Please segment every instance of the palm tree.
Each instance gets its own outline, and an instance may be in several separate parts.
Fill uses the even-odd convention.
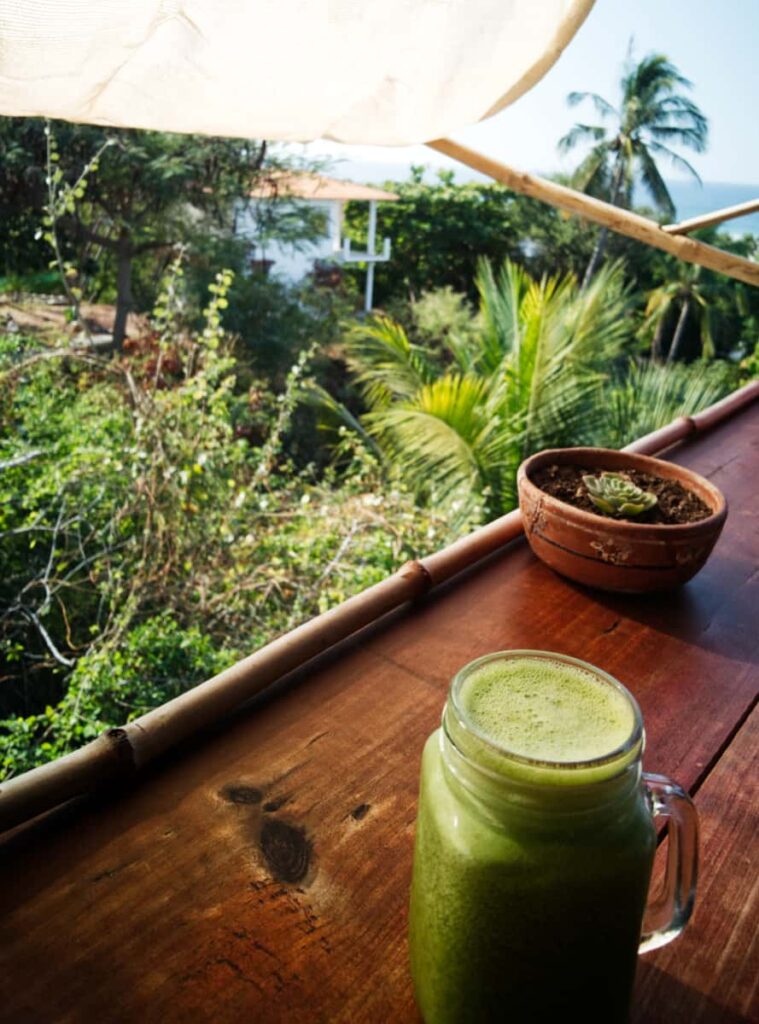
[[[575,186],[586,192],[606,198],[614,205],[630,206],[635,182],[640,181],[659,211],[670,220],[675,216],[674,203],[657,165],[657,158],[664,158],[700,180],[696,171],[672,146],[683,146],[700,153],[706,148],[708,130],[706,117],[691,100],[681,94],[681,90],[690,88],[691,84],[663,54],[650,54],[635,65],[629,54],[621,82],[621,103],[618,109],[596,93],[573,92],[567,97],[571,107],[590,100],[601,118],[613,120],[613,126],[578,123],[559,141],[559,150],[566,153],[580,143],[591,143],[591,148],[574,175]],[[608,228],[602,227],[582,283],[589,282],[599,265],[606,246]]]
[[[736,368],[722,360],[706,363],[662,365],[650,362],[630,360],[627,364],[618,366],[603,389],[603,403],[605,414],[604,428],[596,443],[617,448],[670,422],[678,416],[692,414],[712,404],[730,392],[736,385]]]
[[[677,415],[694,413],[727,393],[734,384],[734,368],[720,361],[709,364],[663,366],[624,358],[632,332],[628,295],[619,265],[603,267],[588,286],[580,289],[574,277],[532,280],[523,269],[507,261],[497,273],[483,260],[478,268],[479,312],[454,330],[443,330],[434,343],[418,343],[398,322],[379,314],[356,326],[347,337],[347,357],[370,411],[358,419],[315,384],[309,397],[323,412],[323,425],[347,429],[384,464],[389,479],[398,478],[422,500],[446,505],[458,525],[490,519],[516,504],[515,476],[520,460],[540,448],[567,445],[601,445],[618,447],[671,421]]]
[[[604,408],[598,396],[614,359],[624,350],[632,329],[625,314],[627,299],[619,266],[602,269],[589,287],[581,292],[574,276],[533,281],[523,269],[507,261],[497,274],[483,261],[476,277],[481,302],[476,331],[447,334],[434,352],[413,342],[401,325],[382,315],[356,327],[348,341],[349,360],[370,410],[361,420],[386,460],[412,489],[429,500],[448,501],[462,519],[491,518],[515,505],[515,471],[527,453],[555,444],[577,444],[594,437]]]
[[[659,287],[649,293],[646,307],[644,328],[652,332],[651,356],[654,361],[661,361],[665,329],[677,314],[677,318],[667,357],[668,364],[674,361],[679,353],[689,317],[697,321],[703,358],[714,357],[715,349],[711,331],[710,297],[702,279],[702,267],[688,264],[680,264],[679,273]]]
[[[645,339],[650,339],[652,360],[662,361],[666,350],[668,363],[674,362],[681,353],[687,327],[698,332],[702,358],[712,358],[721,340],[724,346],[727,334],[733,346],[741,340],[730,331],[731,316],[748,317],[750,296],[744,285],[702,268],[665,256],[658,265],[658,278],[662,283],[648,294],[641,335]],[[696,239],[750,258],[754,250],[753,236],[734,238],[721,233],[717,228],[704,228],[695,235]],[[669,347],[665,349],[665,338],[670,335]]]

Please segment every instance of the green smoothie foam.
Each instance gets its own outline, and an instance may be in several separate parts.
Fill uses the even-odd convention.
[[[635,723],[633,708],[623,693],[607,684],[595,674],[572,664],[525,656],[513,659],[489,661],[476,668],[465,678],[459,694],[459,703],[469,723],[484,737],[504,750],[521,757],[556,763],[587,761],[607,756],[622,746],[632,733]]]

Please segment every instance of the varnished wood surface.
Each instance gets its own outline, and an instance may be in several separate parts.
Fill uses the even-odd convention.
[[[695,797],[700,819],[702,866],[698,900],[692,921],[676,942],[643,957],[638,972],[634,1024],[665,1024],[680,1020],[693,1024],[719,1021],[725,1024],[759,1020],[759,709],[754,710]],[[713,997],[714,979],[719,978],[718,1003]]]
[[[743,860],[750,843],[747,786],[747,718],[759,690],[759,403],[707,434],[672,451],[671,457],[707,476],[727,493],[730,509],[726,530],[705,569],[680,592],[652,598],[621,597],[590,592],[558,578],[534,559],[523,541],[356,643],[186,752],[151,770],[141,785],[105,801],[65,811],[0,843],[0,1020],[16,1022],[259,1022],[263,1024],[417,1022],[406,961],[406,920],[420,752],[425,738],[437,724],[449,679],[462,664],[488,651],[519,646],[555,650],[585,658],[617,676],[638,696],[647,726],[646,769],[671,775],[697,794],[704,814],[703,889],[692,936],[644,959],[636,1021],[747,1021],[748,951],[755,927],[750,910],[729,920],[732,908],[748,905],[750,879]],[[688,941],[701,951],[696,973]]]

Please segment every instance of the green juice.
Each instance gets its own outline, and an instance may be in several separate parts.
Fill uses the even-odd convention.
[[[417,998],[426,1024],[493,1022],[534,1024],[575,1019],[606,1024],[626,1021],[655,843],[652,816],[640,780],[641,724],[636,704],[617,683],[570,660],[527,654],[479,660],[458,676],[451,690],[442,728],[429,737],[423,756],[410,915],[411,964]]]

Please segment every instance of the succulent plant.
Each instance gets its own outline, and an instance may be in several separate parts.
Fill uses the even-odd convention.
[[[604,472],[598,477],[583,475],[582,480],[594,505],[604,514],[617,517],[628,516],[632,517],[637,516],[650,509],[658,502],[655,494],[642,490],[623,474],[608,472]]]

